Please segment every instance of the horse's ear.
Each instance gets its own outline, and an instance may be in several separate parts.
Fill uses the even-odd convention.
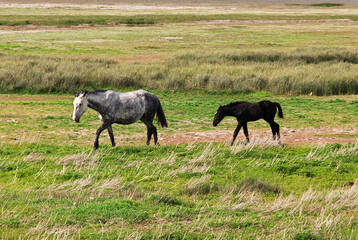
[[[79,96],[79,93],[75,92],[74,91],[74,96],[77,97]]]
[[[86,90],[83,94],[84,97],[88,92]]]

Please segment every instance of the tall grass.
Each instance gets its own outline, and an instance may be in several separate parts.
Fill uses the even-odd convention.
[[[86,24],[91,25],[106,25],[127,24],[132,25],[166,23],[173,23],[197,21],[204,21],[227,20],[233,21],[248,20],[311,20],[334,19],[349,19],[353,21],[357,20],[358,16],[354,14],[349,15],[345,14],[323,14],[319,15],[315,14],[295,14],[287,12],[287,14],[265,14],[225,13],[221,14],[203,13],[199,14],[181,13],[170,13],[142,14],[142,13],[126,16],[121,12],[101,15],[97,14],[93,15],[86,13],[78,15],[67,15],[64,11],[63,15],[55,15],[37,14],[30,15],[28,14],[0,15],[0,21],[1,25],[6,25],[10,26],[19,25],[54,26],[74,26]]]
[[[124,63],[114,60],[101,58],[79,57],[59,57],[28,55],[0,55],[1,62],[0,71],[0,89],[4,92],[31,92],[36,93],[69,92],[80,89],[101,88],[146,88],[228,90],[240,92],[266,91],[281,94],[312,94],[317,95],[358,94],[358,52],[346,49],[323,48],[315,49],[283,51],[239,51],[235,52],[191,53],[178,55],[163,62],[141,63]]]
[[[226,145],[212,143],[171,146],[163,146],[159,148],[125,147],[101,149],[95,152],[76,146],[37,144],[24,143],[20,145],[2,144],[0,150],[1,155],[0,162],[1,181],[0,196],[0,228],[3,238],[19,238],[20,235],[27,239],[41,239],[46,238],[71,239],[79,237],[90,239],[109,238],[130,239],[134,238],[151,239],[247,239],[264,237],[271,239],[356,239],[358,234],[356,219],[356,211],[358,206],[357,167],[358,144],[339,145],[335,144],[321,147],[276,147],[271,145],[251,144],[240,149]],[[193,172],[193,167],[203,166],[208,163],[212,164],[210,169],[197,169]],[[344,164],[347,171],[339,171],[339,164]],[[355,182],[352,186],[344,186],[347,181]],[[307,170],[312,171],[311,175],[302,174]],[[237,153],[231,152],[235,148]]]
[[[333,7],[342,6],[345,4],[337,3],[328,3],[325,2],[321,3],[316,3],[310,4],[310,6],[321,7]]]

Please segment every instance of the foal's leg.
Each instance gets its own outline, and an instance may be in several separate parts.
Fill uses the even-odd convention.
[[[280,128],[279,130],[280,125],[275,122],[274,122],[276,125],[276,131],[278,143],[281,145],[280,136]]]
[[[277,139],[276,138],[276,128],[274,122],[269,122],[272,132],[273,136],[273,140]]]
[[[93,149],[96,149],[94,150],[98,149],[99,143],[99,136],[102,132],[104,130],[111,126],[112,123],[110,122],[105,122],[101,125],[102,126],[98,128],[96,134],[96,138],[95,140]]]
[[[248,133],[247,124],[248,123],[244,123],[243,126],[244,134],[246,138],[248,144],[250,142]]]
[[[115,143],[115,139],[114,138],[112,126],[111,125],[107,128],[111,141],[113,148],[116,144]]]
[[[275,121],[271,121],[273,122],[270,122],[270,125],[272,130],[273,136],[273,140],[277,139],[276,138],[277,135],[277,138],[278,142],[281,146],[280,136],[279,123],[278,125]]]
[[[233,135],[233,139],[231,145],[232,146],[233,146],[236,138],[242,126],[241,122],[239,122],[235,130]]]

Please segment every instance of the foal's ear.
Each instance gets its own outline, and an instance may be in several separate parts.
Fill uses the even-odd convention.
[[[74,92],[75,97],[78,97],[79,95],[79,93],[78,92]]]
[[[84,97],[88,92],[86,90],[83,94]]]

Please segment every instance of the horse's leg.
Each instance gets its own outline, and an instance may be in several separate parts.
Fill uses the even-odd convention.
[[[115,139],[114,138],[112,126],[111,125],[107,128],[111,141],[113,148],[116,144],[115,143]]]
[[[147,126],[147,140],[146,145],[150,145],[150,141],[153,133],[152,129],[148,124]]]
[[[276,126],[276,133],[278,142],[281,146],[280,135],[280,128],[279,130],[280,125],[275,122],[274,122]]]
[[[273,140],[277,139],[276,138],[276,128],[274,122],[272,121],[273,122],[269,122],[272,132],[273,136]]]
[[[233,139],[231,145],[232,146],[233,146],[236,138],[242,126],[241,122],[239,122],[235,130],[233,135]]]
[[[273,136],[273,140],[276,140],[276,135],[277,137],[278,142],[281,146],[280,136],[279,123],[278,125],[275,121],[271,121],[273,122],[270,122],[270,125],[272,130]]]
[[[112,123],[110,122],[105,122],[101,125],[102,126],[98,128],[96,134],[96,138],[95,140],[93,149],[96,149],[94,150],[98,149],[99,143],[99,136],[102,132],[102,131],[106,129],[110,126],[111,126]]]
[[[154,125],[148,121],[147,121],[143,119],[141,121],[146,125],[147,129],[147,140],[146,145],[149,145],[150,143],[151,138],[153,133],[153,129]]]
[[[153,132],[154,138],[154,142],[156,146],[159,145],[158,140],[157,132],[157,128],[153,125]]]
[[[152,115],[145,115],[140,119],[147,127],[147,140],[146,144],[149,146],[152,135],[154,135],[154,144],[157,145],[158,145],[157,129],[153,124],[154,114]]]
[[[150,141],[153,134],[154,140],[154,144],[157,145],[158,145],[157,128],[151,123],[146,124],[147,126],[147,143],[145,144],[149,145],[150,143]]]
[[[247,126],[247,122],[243,124],[244,135],[245,135],[247,142],[248,144],[250,142],[248,132]]]

